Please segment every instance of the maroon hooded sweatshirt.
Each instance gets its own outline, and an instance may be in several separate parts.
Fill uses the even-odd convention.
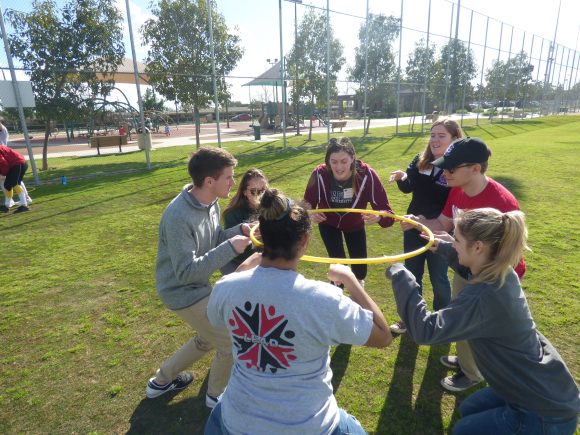
[[[369,202],[373,210],[383,211],[394,214],[389,204],[386,192],[377,173],[368,165],[360,160],[357,160],[355,165],[356,169],[356,191],[351,208],[366,209]],[[332,174],[323,163],[314,169],[309,180],[303,199],[310,204],[313,209],[320,208],[333,208],[330,202],[330,195],[331,189],[330,182]],[[364,227],[363,215],[359,213],[346,213],[330,212],[325,214],[326,218],[325,224],[335,227],[345,232],[351,232],[359,230]],[[394,225],[394,218],[380,217],[379,225],[385,228]]]

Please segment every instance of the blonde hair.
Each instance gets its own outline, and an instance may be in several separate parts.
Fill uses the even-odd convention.
[[[525,225],[525,214],[520,211],[512,211],[504,213],[492,208],[482,208],[466,211],[460,211],[454,222],[456,228],[470,245],[479,240],[489,247],[489,258],[472,282],[479,282],[494,283],[499,281],[501,287],[504,283],[507,275],[511,267],[515,267],[519,262],[525,250],[529,250],[527,243],[527,229]]]
[[[451,136],[453,141],[465,137],[465,135],[460,125],[456,121],[449,118],[443,118],[432,123],[431,130],[435,127],[441,125],[444,127]],[[431,168],[431,163],[435,158],[431,150],[429,141],[423,152],[421,154],[418,161],[417,166],[420,170],[426,170]]]

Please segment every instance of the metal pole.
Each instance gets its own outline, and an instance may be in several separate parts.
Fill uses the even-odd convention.
[[[130,8],[129,4],[129,0],[125,0],[126,6],[127,18],[131,49],[132,51],[132,57],[134,72],[134,77],[136,84],[137,93],[142,135],[142,139],[145,150],[147,168],[150,169],[151,167],[149,151],[151,145],[149,141],[149,135],[145,129],[145,124],[140,86],[140,81],[137,64],[134,41],[132,29]]]
[[[365,59],[364,82],[364,96],[363,119],[363,138],[368,134],[367,121],[367,109],[368,87],[368,44],[369,22],[369,0],[366,0],[366,14],[365,45]]]
[[[461,120],[461,125],[463,128],[463,121],[465,109],[465,104],[467,88],[468,84],[467,79],[464,84],[462,103]],[[467,51],[469,52],[470,50],[471,38],[472,31],[473,15],[473,11],[472,9],[470,20],[469,35]]]
[[[330,72],[330,32],[329,9],[329,0],[327,0],[326,15],[326,23],[327,27],[326,31],[327,37],[327,52],[326,73],[327,95],[327,114],[326,118],[327,124],[327,143],[330,139],[330,82],[329,78]]]
[[[427,85],[427,81],[428,71],[424,70],[423,72],[424,76],[423,83],[422,111],[422,115],[421,133],[424,133],[425,120],[426,112],[426,101]],[[430,31],[430,27],[431,7],[433,1],[429,0],[428,13],[427,30],[426,45],[426,49],[425,54],[427,54],[429,49]],[[368,0],[367,1],[368,6]]]
[[[209,31],[210,47],[212,70],[212,78],[214,93],[214,98],[215,112],[217,133],[218,143],[218,147],[221,148],[220,116],[218,94],[217,84],[216,77],[215,58],[214,47],[213,35],[212,14],[212,0],[207,0],[208,23]]]
[[[8,39],[5,28],[3,11],[0,4],[0,23],[3,41],[11,76],[15,98],[17,103],[19,116],[23,132],[34,179],[36,185],[40,184],[37,170],[31,146],[25,117],[23,109],[22,100],[15,72]]]
[[[402,41],[403,19],[403,15],[404,11],[403,6],[403,0],[401,0],[400,20],[399,47],[398,69],[397,82],[397,96],[396,119],[396,130],[395,134],[399,134],[399,116],[400,94],[401,70]]]
[[[279,0],[279,18],[280,40],[280,72],[282,87],[282,119],[283,141],[283,147],[286,151],[286,89],[285,72],[286,68],[285,63],[285,58],[283,49],[282,18],[282,0]]]
[[[443,109],[447,114],[447,97],[449,81],[449,72],[450,60],[452,56],[452,52],[450,48],[446,65],[445,78],[446,82],[445,83],[445,87],[444,100]],[[450,24],[449,43],[451,43],[453,24],[454,8],[455,4],[452,4],[452,8],[451,15]]]
[[[511,59],[512,48],[513,40],[514,26],[512,26],[508,54],[508,59],[506,62],[506,74],[504,90],[503,96],[504,104],[504,106],[507,98],[508,85],[509,86],[510,85],[509,76],[509,63]],[[503,122],[503,114],[500,118],[500,121]]]
[[[476,118],[476,125],[479,125],[479,119],[480,111],[484,108],[482,107],[483,91],[483,84],[482,86],[484,74],[485,60],[487,47],[487,43],[489,24],[489,17],[487,17],[484,43],[484,47],[482,65],[480,79],[480,85],[479,94],[480,94],[478,111]]]
[[[296,97],[295,106],[296,131],[296,135],[299,136],[300,134],[300,114],[299,97],[297,91],[296,93],[296,89],[298,78],[298,64],[296,61],[294,64],[294,83],[293,92]],[[295,41],[294,43],[296,47],[297,42],[297,6],[298,0],[294,1],[295,23],[294,29],[295,31]]]
[[[493,109],[492,114],[490,117],[490,123],[493,123],[493,115],[495,111],[496,113],[498,105],[496,97],[497,95],[497,79],[495,83],[494,82],[493,96],[492,101],[493,99],[493,105],[494,111]],[[499,44],[497,62],[499,65],[501,53],[501,48],[503,36],[503,27],[504,23],[502,22],[501,21],[500,32]]]

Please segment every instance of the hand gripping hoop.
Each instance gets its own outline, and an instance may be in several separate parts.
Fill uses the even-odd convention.
[[[349,213],[371,214],[383,217],[389,217],[404,222],[406,222],[414,226],[429,237],[427,244],[419,249],[409,252],[397,255],[367,258],[351,259],[339,258],[319,257],[307,255],[302,256],[301,260],[320,263],[358,264],[377,264],[389,262],[400,262],[426,252],[434,244],[434,235],[427,227],[407,218],[385,212],[372,210],[343,208],[330,208],[328,209],[320,209],[306,210],[310,213],[342,212]],[[249,236],[251,240],[256,247],[260,247],[264,244],[255,238],[255,232],[258,227],[258,224],[251,229]]]

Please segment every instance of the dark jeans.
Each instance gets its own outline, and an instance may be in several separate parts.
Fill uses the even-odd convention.
[[[578,421],[578,417],[564,418],[543,417],[523,408],[509,405],[491,389],[487,387],[480,390],[466,398],[460,405],[459,410],[462,417],[453,428],[453,435],[485,435],[489,434],[500,435],[516,434],[537,435],[570,435],[574,434]]]
[[[448,265],[445,259],[441,256],[432,252],[428,251],[427,252],[409,259],[405,260],[405,267],[414,275],[422,293],[422,281],[424,273],[425,261],[428,267],[430,279],[433,289],[434,294],[433,307],[435,311],[443,308],[447,306],[451,299],[451,287],[447,272],[448,270]],[[409,230],[404,232],[404,252],[409,252],[423,247],[428,242],[421,237],[419,232],[414,230]]]
[[[6,176],[4,183],[4,188],[8,191],[14,187],[22,182],[23,177],[25,173],[28,168],[28,165],[25,161],[25,163],[12,166],[9,170]]]
[[[330,258],[346,258],[343,242],[343,234],[349,254],[350,258],[367,258],[366,233],[365,228],[352,232],[345,232],[332,226],[321,223],[319,227],[320,234]],[[365,278],[367,274],[367,264],[351,265],[353,272],[357,279],[361,280]]]

